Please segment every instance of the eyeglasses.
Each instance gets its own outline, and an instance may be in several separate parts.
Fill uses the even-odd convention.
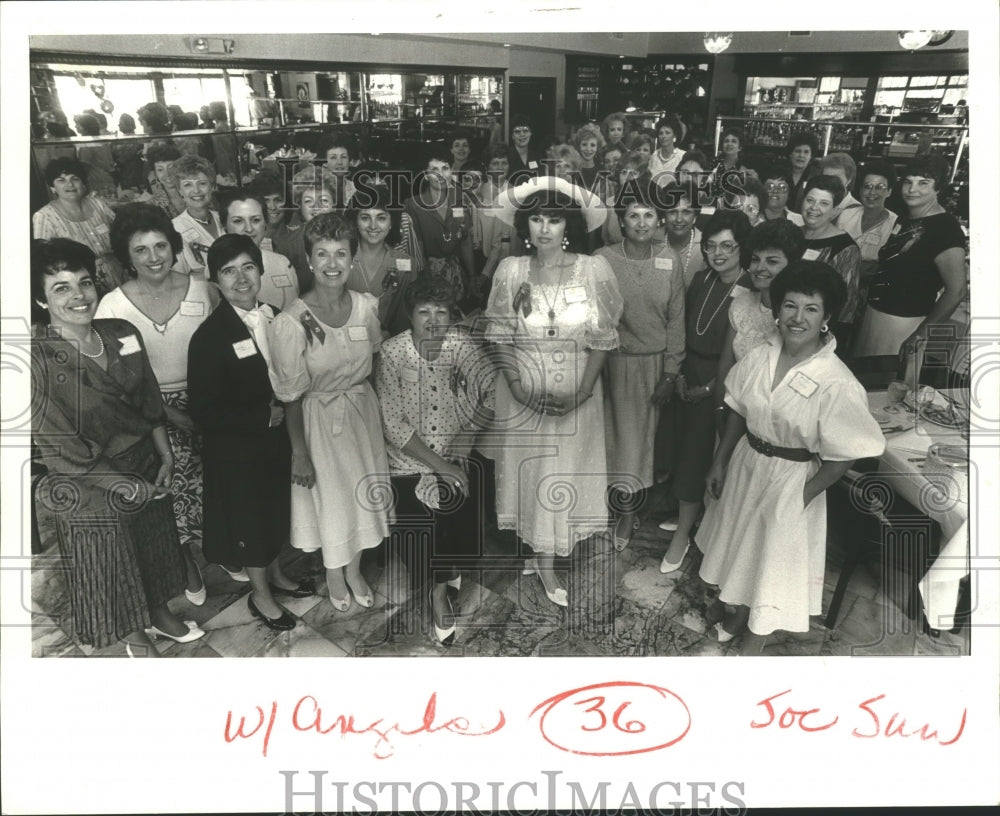
[[[789,187],[786,183],[770,183],[766,185],[766,189],[770,192],[770,191],[779,192],[783,192],[788,191]]]
[[[707,252],[712,253],[720,251],[726,254],[730,254],[739,246],[738,243],[730,241],[726,241],[719,243],[708,241],[704,245]]]
[[[887,185],[883,183],[879,183],[873,184],[869,183],[865,183],[862,189],[867,192],[874,191],[883,192],[888,189]]]
[[[527,127],[515,127],[512,132],[515,134],[531,134],[531,129]]]

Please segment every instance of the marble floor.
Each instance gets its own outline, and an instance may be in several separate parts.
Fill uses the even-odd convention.
[[[195,620],[207,633],[195,643],[156,642],[162,656],[183,657],[518,656],[740,656],[744,646],[742,636],[721,645],[703,616],[713,596],[697,575],[701,555],[691,547],[681,570],[665,576],[657,568],[671,535],[657,528],[667,511],[650,513],[626,550],[615,554],[609,536],[596,536],[579,544],[571,557],[555,561],[569,592],[570,606],[566,610],[549,603],[536,576],[522,576],[523,557],[511,532],[488,531],[477,564],[465,571],[455,607],[459,616],[457,637],[450,649],[438,645],[431,631],[425,590],[413,588],[408,572],[388,545],[366,552],[362,570],[375,592],[376,604],[368,610],[355,604],[343,614],[329,604],[319,555],[287,550],[281,558],[289,577],[315,580],[317,596],[281,601],[297,620],[294,630],[275,633],[251,615],[246,600],[250,585],[233,581],[218,565],[203,567],[209,597],[202,607],[191,606],[182,595],[171,602],[171,610],[186,620]],[[892,588],[902,581],[880,581],[871,568],[859,567],[852,577],[834,630],[826,629],[823,617],[813,617],[808,633],[777,632],[766,639],[764,655],[925,655],[956,656],[970,653],[969,628],[931,638],[901,612],[901,599],[892,597]],[[73,642],[63,625],[67,609],[65,568],[60,566],[53,524],[39,518],[44,554],[35,557],[30,601],[33,612],[33,655],[40,657],[123,656],[120,643],[100,650]],[[828,607],[843,557],[832,530],[824,592],[824,613]]]

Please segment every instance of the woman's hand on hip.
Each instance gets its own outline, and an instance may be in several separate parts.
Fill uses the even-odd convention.
[[[446,461],[442,466],[438,468],[437,473],[440,479],[448,483],[451,488],[459,491],[463,496],[468,497],[470,494],[470,489],[468,477],[462,467],[456,464]]]
[[[305,487],[310,489],[316,484],[315,471],[310,456],[306,453],[294,453],[293,451],[291,465],[291,479],[293,484]]]

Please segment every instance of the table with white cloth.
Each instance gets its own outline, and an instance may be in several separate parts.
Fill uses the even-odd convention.
[[[964,448],[967,463],[968,442],[957,429],[936,424],[900,406],[898,416],[904,425],[913,425],[907,430],[886,432],[886,449],[879,459],[880,471],[900,476],[892,482],[903,498],[941,526],[943,542],[938,555],[919,583],[923,612],[930,626],[935,629],[949,629],[953,628],[961,579],[969,574],[969,552],[968,501],[969,485],[968,470],[955,469],[953,474],[925,475],[923,469],[928,461],[928,449],[936,443]],[[869,409],[878,417],[883,417],[888,400],[886,391],[875,391],[868,394]],[[935,398],[935,405],[942,406],[946,396],[964,405],[969,397],[956,390],[942,390]]]

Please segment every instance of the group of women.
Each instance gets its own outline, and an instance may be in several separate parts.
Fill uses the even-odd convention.
[[[248,189],[217,191],[213,166],[198,157],[161,157],[162,201],[127,204],[107,213],[106,232],[58,235],[57,217],[77,226],[90,216],[84,167],[51,167],[52,214],[37,213],[31,296],[46,318],[34,348],[49,403],[36,413],[35,438],[55,485],[73,483],[80,497],[70,512],[59,512],[60,544],[75,561],[71,593],[76,637],[100,647],[122,640],[130,652],[157,637],[188,643],[205,633],[167,612],[165,602],[182,588],[190,604],[203,605],[207,593],[193,545],[236,580],[250,583],[249,612],[275,631],[296,625],[277,598],[309,596],[316,588],[287,578],[280,566],[282,546],[321,553],[330,604],[341,611],[375,604],[361,567],[363,554],[391,537],[412,572],[423,577],[435,640],[447,646],[456,638],[455,590],[481,551],[484,509],[495,501],[498,527],[515,531],[548,600],[562,608],[574,601],[560,576],[577,543],[609,529],[616,549],[626,548],[653,493],[670,490],[679,510],[660,571],[679,570],[692,542],[704,553],[700,575],[720,592],[711,616],[721,638],[808,628],[808,615],[819,613],[825,554],[824,492],[856,458],[880,453],[883,437],[868,411],[863,390],[837,355],[854,322],[862,327],[854,341],[912,344],[951,311],[964,289],[957,238],[936,198],[946,180],[936,157],[916,159],[900,182],[910,213],[887,229],[883,203],[896,178],[882,163],[863,168],[859,218],[835,212],[845,186],[830,175],[770,174],[754,198],[704,210],[698,186],[654,179],[646,166],[615,196],[596,195],[579,179],[541,173],[530,147],[530,124],[514,119],[513,148],[490,147],[490,170],[523,170],[520,183],[493,180],[486,207],[471,213],[452,182],[453,163],[468,160],[462,151],[430,155],[422,188],[400,208],[384,186],[355,191],[347,175],[349,149],[332,143],[326,166],[307,167],[291,181],[295,213],[286,220],[281,180],[263,173]],[[624,126],[580,135],[586,171],[621,142]],[[665,121],[655,159],[673,172],[686,164],[673,144],[683,125]],[[783,217],[771,194],[789,197],[802,185],[802,227]],[[740,168],[737,135],[723,151],[727,169]],[[433,530],[422,553],[407,529]],[[487,494],[488,472],[495,461],[495,496]],[[102,548],[81,559],[81,549],[100,539]],[[859,239],[871,264],[862,278]],[[483,303],[479,320],[460,318]],[[619,238],[605,246],[611,222]]]

